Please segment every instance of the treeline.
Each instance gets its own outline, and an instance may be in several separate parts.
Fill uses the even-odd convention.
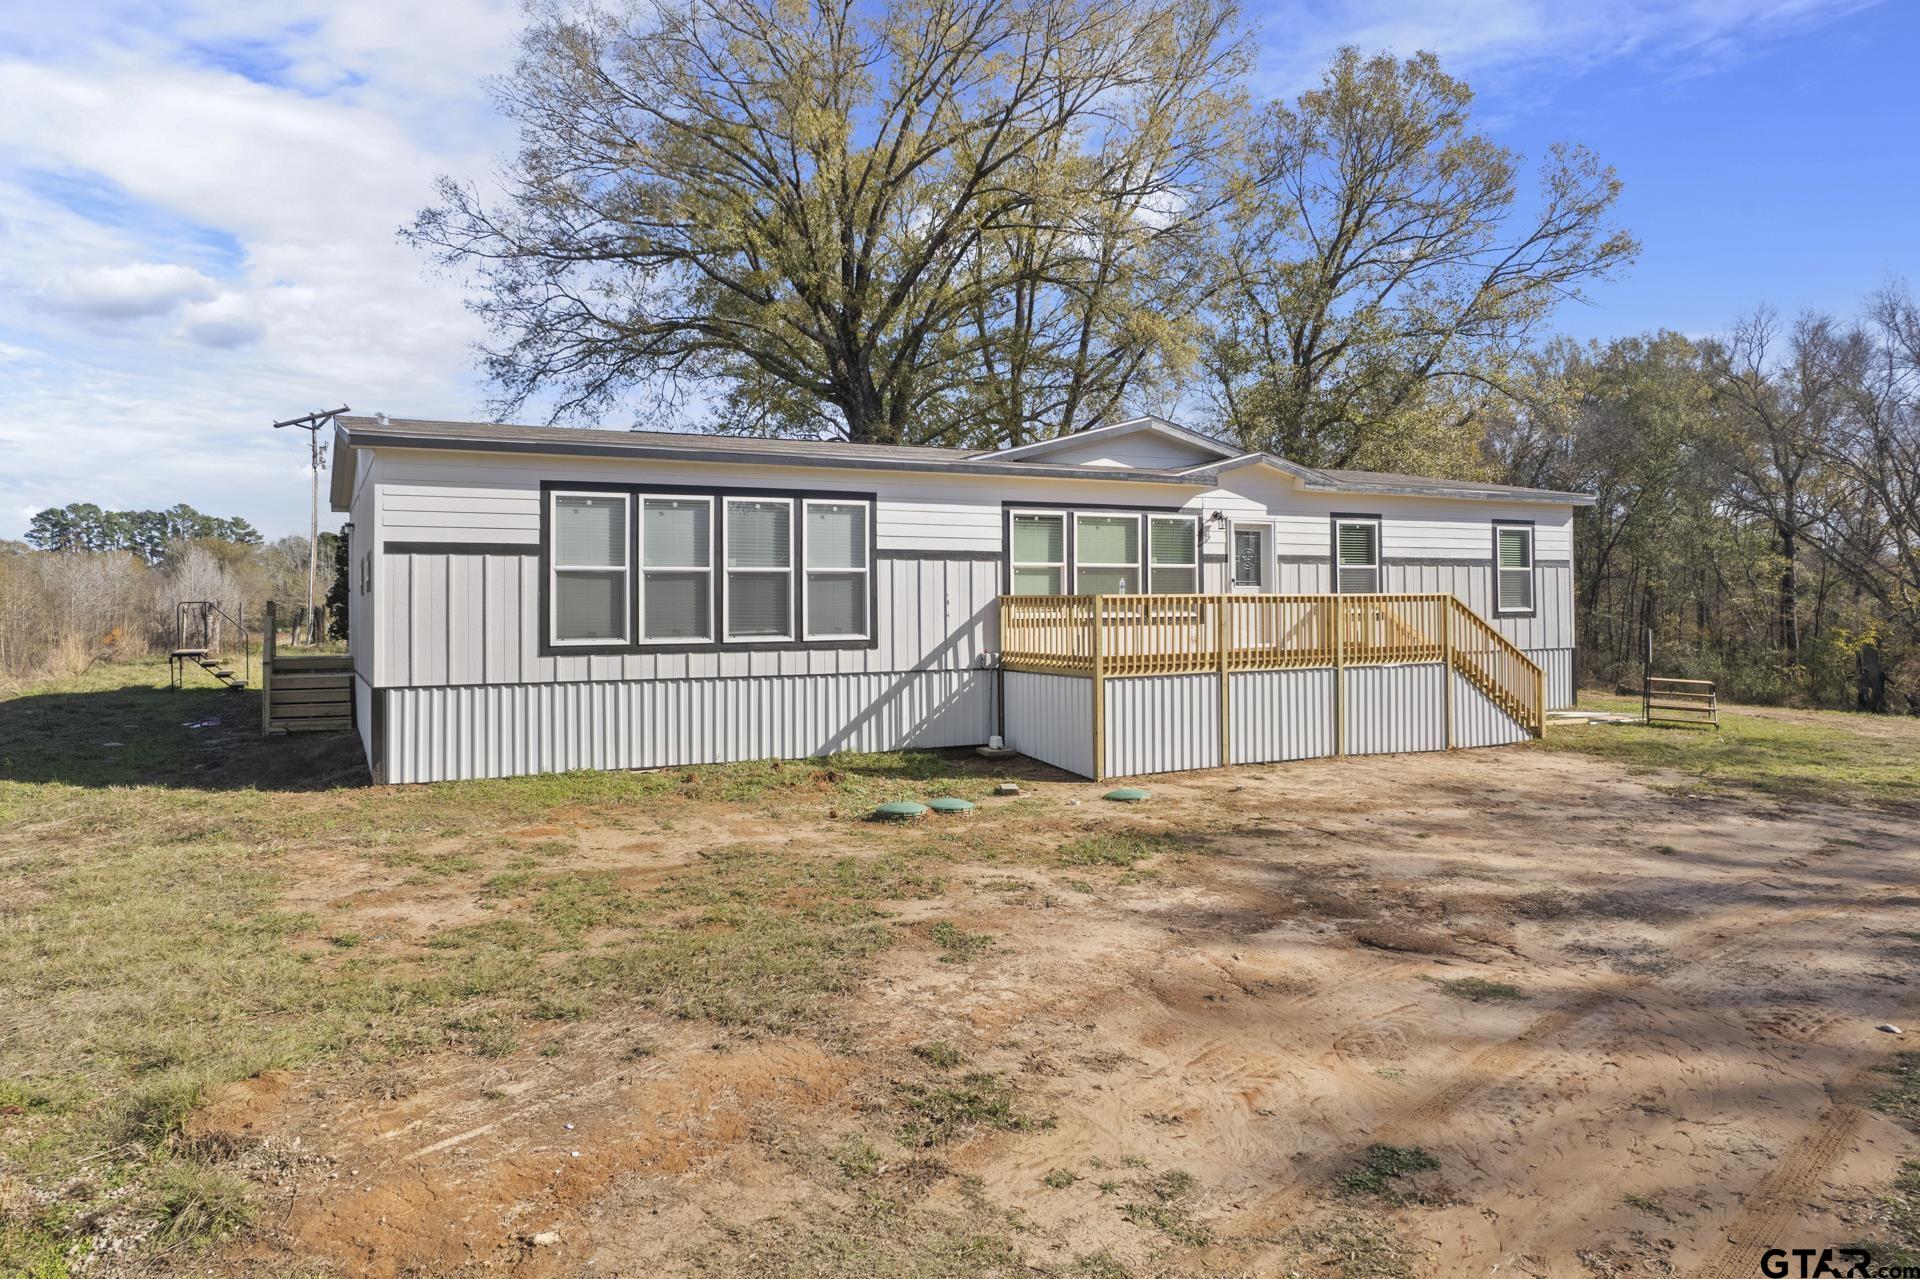
[[[1576,513],[1576,590],[1584,672],[1602,682],[1637,679],[1644,630],[1655,632],[1658,673],[1719,679],[1735,699],[1845,706],[1878,702],[1883,672],[1888,710],[1909,711],[1920,694],[1920,310],[1906,289],[1889,286],[1849,319],[1810,313],[1788,322],[1761,309],[1716,338],[1692,341],[1672,332],[1585,345],[1560,340],[1528,356],[1514,390],[1475,421],[1493,475],[1511,482],[1592,492],[1598,504]]]
[[[96,660],[140,656],[165,649],[173,640],[176,602],[210,600],[258,633],[266,601],[278,601],[283,617],[293,616],[307,601],[308,539],[295,535],[267,542],[244,520],[207,517],[182,504],[164,512],[113,512],[83,503],[38,513],[30,525],[27,542],[0,541],[0,687],[81,670]],[[333,623],[336,637],[345,637],[344,575],[339,565],[345,542],[332,532],[321,533],[318,589],[339,607]],[[157,526],[188,535],[153,541]]]

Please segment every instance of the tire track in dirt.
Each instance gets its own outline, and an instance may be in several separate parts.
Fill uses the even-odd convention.
[[[1778,928],[1857,911],[1858,905],[1834,904],[1778,913],[1760,907],[1766,930],[1753,920],[1732,937],[1734,926],[1722,917],[1711,920],[1712,936],[1706,943],[1676,952],[1679,967],[1664,974],[1627,974],[1588,989],[1561,1008],[1534,1021],[1520,1033],[1477,1054],[1443,1086],[1394,1113],[1368,1131],[1371,1143],[1397,1144],[1431,1136],[1431,1131],[1489,1089],[1536,1074],[1547,1062],[1548,1044],[1634,991],[1656,983],[1683,991],[1697,980],[1701,966],[1771,949]],[[1340,1149],[1302,1166],[1296,1180],[1273,1193],[1250,1217],[1249,1234],[1271,1243],[1311,1205],[1311,1187],[1321,1183],[1352,1155],[1349,1149]],[[1883,897],[1898,890],[1890,884],[1879,891]],[[1765,880],[1765,876],[1745,883],[1750,887]]]
[[[1857,1106],[1837,1105],[1831,1108],[1783,1155],[1749,1198],[1727,1232],[1727,1239],[1694,1274],[1694,1279],[1747,1279],[1759,1272],[1762,1253],[1779,1245],[1784,1232],[1805,1209],[1826,1172],[1849,1148],[1863,1112]]]

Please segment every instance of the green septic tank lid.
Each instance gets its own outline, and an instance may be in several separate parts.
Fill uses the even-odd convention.
[[[942,813],[957,813],[971,811],[974,807],[973,803],[964,799],[953,797],[942,797],[931,800],[928,806],[934,811]]]
[[[1149,794],[1146,790],[1132,787],[1121,787],[1107,793],[1104,798],[1108,800],[1123,802],[1136,802],[1143,801],[1149,798]]]
[[[910,800],[902,800],[881,804],[874,810],[873,817],[882,820],[905,820],[923,815],[927,810],[926,806]]]

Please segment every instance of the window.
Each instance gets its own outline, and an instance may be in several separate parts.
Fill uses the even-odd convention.
[[[792,639],[792,500],[783,498],[728,499],[726,503],[726,626],[729,639],[774,640]]]
[[[712,620],[711,499],[702,497],[647,497],[642,500],[641,533],[641,634],[644,641],[710,641],[713,637]]]
[[[1376,518],[1335,520],[1336,566],[1336,591],[1341,594],[1374,593],[1380,591],[1379,522]]]
[[[1149,591],[1158,594],[1190,594],[1198,591],[1197,520],[1190,516],[1149,516]]]
[[[554,493],[552,500],[551,543],[552,640],[556,645],[624,643],[628,636],[628,497],[622,495]]]
[[[1110,515],[1078,514],[1075,521],[1075,591],[1079,594],[1123,594],[1137,592],[1140,579],[1140,517],[1136,515]]]
[[[806,500],[804,539],[806,566],[804,585],[806,638],[865,638],[868,633],[868,558],[867,509],[866,503]]]
[[[1533,528],[1527,525],[1495,525],[1496,590],[1496,613],[1531,613],[1534,607]]]
[[[1011,587],[1014,595],[1059,595],[1065,592],[1066,547],[1063,515],[1058,513],[1016,513],[1012,518]]]

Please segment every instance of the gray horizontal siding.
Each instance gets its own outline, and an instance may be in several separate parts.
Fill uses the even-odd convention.
[[[1327,756],[1334,752],[1333,672],[1330,668],[1236,673],[1230,676],[1230,750],[1233,764],[1273,762]]]
[[[629,769],[813,756],[842,751],[881,751],[979,744],[993,732],[994,675],[987,671],[935,671],[786,677],[619,681],[411,688],[385,690],[385,782],[424,782],[593,769]]]
[[[639,653],[604,656],[541,656],[540,562],[526,555],[411,553],[381,555],[382,623],[372,683],[386,688],[760,677],[971,668],[991,647],[998,590],[998,563],[993,561],[880,558],[872,570],[878,610],[878,644],[871,648],[805,650],[775,646],[719,652]]]
[[[1126,776],[1219,767],[1219,683],[1215,674],[1188,674],[1105,679],[1106,772],[1111,776]]]
[[[1032,758],[1083,777],[1093,774],[1091,679],[1020,672],[1005,672],[1002,695],[1005,744]]]

